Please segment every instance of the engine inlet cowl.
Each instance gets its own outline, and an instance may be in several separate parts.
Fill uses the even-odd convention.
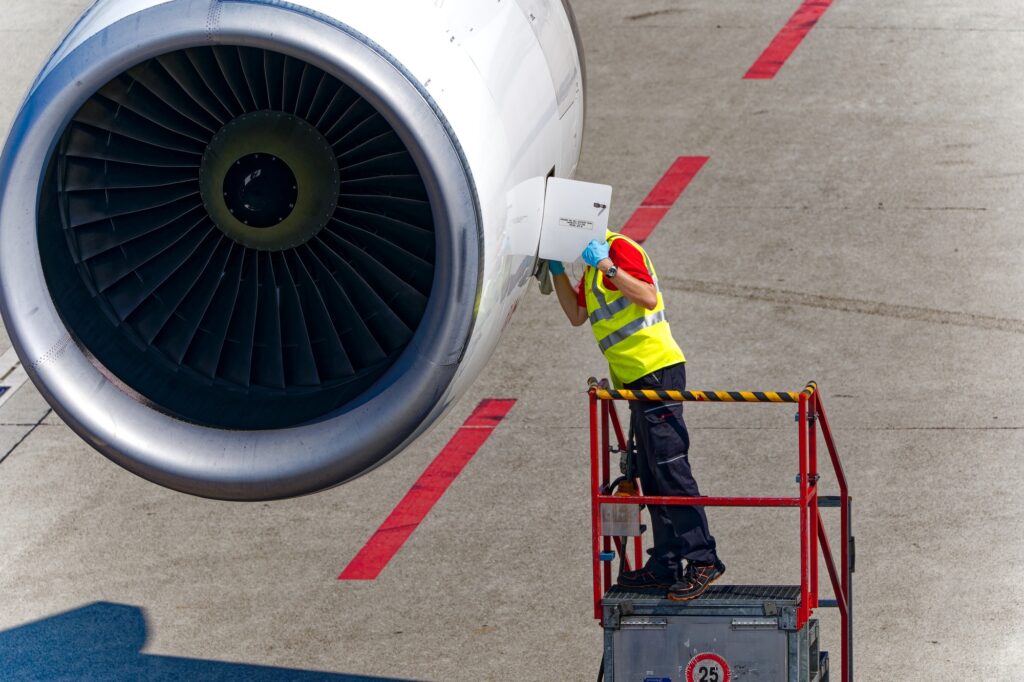
[[[126,469],[165,486],[200,496],[238,500],[274,499],[310,493],[344,482],[381,464],[428,427],[450,403],[450,388],[472,335],[481,262],[480,218],[469,165],[443,111],[392,55],[350,27],[299,7],[270,2],[204,3],[191,0],[100,0],[54,53],[20,111],[0,162],[0,303],[6,328],[34,384],[65,422],[90,444]]]
[[[528,178],[572,174],[578,163],[583,97],[575,31],[564,0],[515,0],[499,3],[426,3],[410,0],[352,3],[263,0],[96,0],[58,47],[27,95],[0,157],[0,314],[29,377],[62,420],[95,449],[135,474],[181,492],[218,499],[261,500],[300,496],[337,485],[379,466],[415,440],[465,392],[486,364],[529,282],[535,258],[509,253],[508,191]]]

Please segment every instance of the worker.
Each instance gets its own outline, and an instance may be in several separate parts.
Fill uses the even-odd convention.
[[[575,290],[560,262],[548,261],[560,306],[573,326],[580,326],[589,320],[596,340],[609,365],[612,382],[616,388],[637,389],[685,390],[685,357],[671,333],[653,263],[643,248],[626,236],[608,231],[604,241],[592,240],[582,253],[587,269]],[[622,587],[667,590],[669,600],[685,601],[697,598],[725,573],[725,565],[719,560],[703,506],[648,505],[654,540],[649,559],[642,568],[623,572],[617,581]],[[681,402],[655,402],[631,401],[631,430],[636,441],[637,469],[644,495],[696,497],[700,495],[688,458],[690,443]]]

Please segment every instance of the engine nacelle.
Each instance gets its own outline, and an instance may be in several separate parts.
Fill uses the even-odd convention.
[[[66,423],[106,457],[153,482],[191,494],[233,500],[273,499],[310,493],[344,482],[381,464],[421,434],[461,395],[486,363],[531,276],[536,258],[509,254],[508,192],[530,177],[575,175],[583,120],[583,62],[572,14],[566,0],[378,0],[353,4],[325,0],[99,0],[74,26],[33,86],[13,126],[0,166],[0,302],[7,330],[33,382]]]

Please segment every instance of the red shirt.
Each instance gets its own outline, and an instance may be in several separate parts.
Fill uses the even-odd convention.
[[[626,239],[617,239],[611,242],[609,257],[616,266],[640,281],[653,284],[653,278],[647,268],[643,255],[639,249]],[[580,281],[577,287],[577,300],[579,307],[586,308],[585,287],[586,275]],[[617,290],[614,280],[606,277],[603,281],[605,287],[610,290]]]

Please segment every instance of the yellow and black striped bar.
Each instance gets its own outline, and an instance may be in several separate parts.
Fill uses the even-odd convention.
[[[645,390],[611,390],[600,388],[593,389],[597,398],[604,400],[651,401],[702,402],[787,403],[798,403],[801,395],[812,396],[817,389],[817,384],[811,380],[800,392],[776,391],[709,391],[705,390],[687,391]]]

